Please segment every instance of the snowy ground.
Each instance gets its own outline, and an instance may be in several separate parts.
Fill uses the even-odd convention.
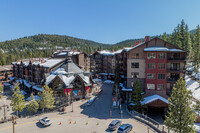
[[[197,81],[193,80],[187,75],[186,74],[185,79],[187,85],[187,89],[192,91],[192,94],[195,99],[200,100],[200,85]]]

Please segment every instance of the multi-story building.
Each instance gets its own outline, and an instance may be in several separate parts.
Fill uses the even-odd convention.
[[[144,39],[146,41],[137,45],[136,45],[130,49],[128,49],[126,53],[127,55],[127,87],[126,85],[124,86],[128,89],[121,89],[124,93],[124,97],[126,97],[127,101],[127,102],[131,102],[132,88],[134,89],[133,85],[137,78],[139,80],[145,93],[145,95],[144,95],[146,99],[153,98],[155,99],[148,103],[149,108],[150,107],[157,107],[166,108],[167,104],[166,102],[172,91],[173,86],[180,77],[184,77],[185,73],[186,55],[186,51],[183,50],[178,47],[163,40],[157,37],[152,39],[150,41],[148,37]]]
[[[5,66],[0,66],[0,81],[4,80],[8,80],[6,78],[8,78],[12,76],[12,65],[3,65]],[[7,76],[8,77],[6,77],[6,76]]]
[[[69,53],[71,57],[73,62],[80,68],[84,71],[90,71],[90,60],[89,56],[85,53],[83,52],[79,52],[75,50],[59,50],[55,52],[54,52],[52,56],[52,58],[66,58],[68,56],[68,52]]]
[[[86,95],[88,91],[92,89],[92,83],[89,72],[85,72],[82,70],[74,63],[73,62],[71,58],[73,56],[69,55],[65,58],[60,58],[38,59],[31,59],[31,61],[24,60],[20,62],[13,62],[13,76],[15,76],[11,78],[15,83],[15,81],[20,83],[20,88],[26,91],[27,92],[33,92],[35,95],[43,90],[42,88],[45,82],[48,86],[52,88],[54,92],[54,96],[56,99],[56,103],[57,105],[63,103],[63,101],[68,103],[69,102],[69,98],[72,98],[72,96],[77,99],[84,98]]]
[[[102,50],[104,51],[98,51],[92,54],[91,53],[90,60],[90,64],[91,72],[94,74],[106,73],[107,74],[113,74],[115,71],[115,53],[113,52]]]
[[[38,84],[40,84],[42,83],[46,73],[49,73],[55,70],[60,64],[64,62],[65,59],[50,59],[44,58],[46,59],[38,58],[33,58],[35,59],[30,59],[30,61],[24,60],[20,62],[14,62],[12,63],[13,67],[13,75],[14,77],[24,79],[30,82],[34,82]]]

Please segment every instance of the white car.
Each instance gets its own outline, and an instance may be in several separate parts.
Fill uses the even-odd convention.
[[[43,126],[50,126],[52,123],[48,117],[43,117],[45,118],[40,118],[39,121]]]

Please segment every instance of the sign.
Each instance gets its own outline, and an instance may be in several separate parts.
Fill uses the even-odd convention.
[[[116,99],[114,98],[112,98],[112,101],[116,101]]]

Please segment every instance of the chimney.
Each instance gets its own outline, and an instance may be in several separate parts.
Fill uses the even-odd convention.
[[[147,42],[151,39],[150,38],[149,36],[145,36],[145,42]]]

